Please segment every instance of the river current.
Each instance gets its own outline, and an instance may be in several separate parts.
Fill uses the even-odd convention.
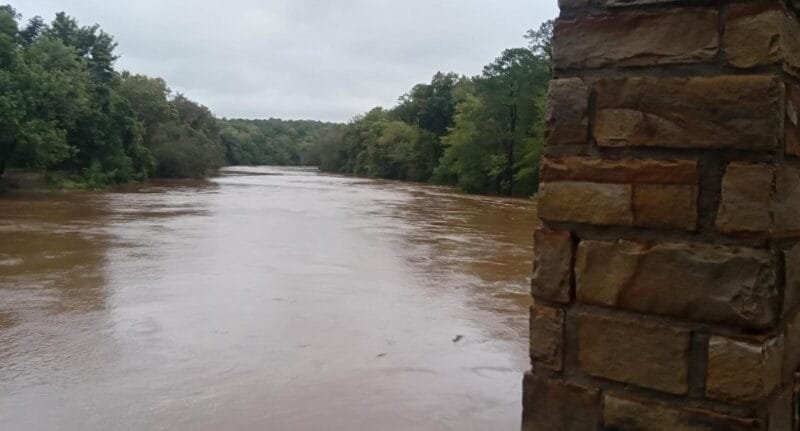
[[[0,430],[518,430],[521,412],[521,379],[527,364],[528,289],[535,210],[534,201],[462,195],[448,188],[324,175],[313,170],[261,167],[227,169],[210,181],[157,182],[94,193],[13,193],[0,196]]]

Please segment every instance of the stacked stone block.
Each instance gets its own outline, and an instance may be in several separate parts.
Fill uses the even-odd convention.
[[[550,85],[547,143],[540,174],[539,213],[543,227],[536,231],[532,293],[530,354],[534,369],[524,377],[523,429],[532,431],[653,430],[690,431],[723,430],[798,431],[796,373],[800,363],[800,29],[798,0],[559,0],[562,11],[554,30],[555,78]]]

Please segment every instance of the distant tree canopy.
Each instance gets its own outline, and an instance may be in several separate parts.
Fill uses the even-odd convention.
[[[218,121],[227,160],[231,165],[318,165],[318,159],[310,152],[310,148],[328,129],[333,128],[334,124],[315,121],[273,119],[264,120],[224,119]]]
[[[537,190],[539,160],[542,153],[546,90],[551,74],[551,52],[552,21],[547,21],[538,29],[527,32],[528,47],[505,50],[495,61],[485,67],[481,75],[470,78],[451,73],[437,73],[429,84],[419,84],[408,93],[400,97],[398,105],[389,110],[378,108],[355,118],[350,123],[326,129],[310,149],[321,170],[394,179],[403,179],[455,185],[467,192],[504,195],[529,196]]]

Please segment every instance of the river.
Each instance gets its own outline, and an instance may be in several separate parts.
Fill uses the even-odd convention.
[[[0,197],[0,430],[518,430],[521,412],[521,379],[527,364],[528,284],[535,205],[532,201],[469,196],[441,187],[323,175],[307,169],[231,167],[210,181],[157,182],[98,193],[13,193]]]

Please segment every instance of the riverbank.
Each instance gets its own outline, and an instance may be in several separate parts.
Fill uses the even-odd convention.
[[[4,194],[16,192],[37,193],[42,192],[68,192],[91,191],[122,191],[135,189],[146,183],[155,182],[162,183],[174,181],[189,182],[196,185],[205,183],[218,174],[218,172],[213,175],[203,179],[180,179],[152,178],[144,182],[131,181],[123,183],[100,186],[91,184],[83,180],[77,175],[59,171],[44,172],[22,169],[8,169],[0,179],[0,194]]]
[[[4,193],[21,190],[28,191],[49,191],[53,189],[48,183],[45,174],[28,170],[12,169],[8,169],[0,178],[0,193]]]

